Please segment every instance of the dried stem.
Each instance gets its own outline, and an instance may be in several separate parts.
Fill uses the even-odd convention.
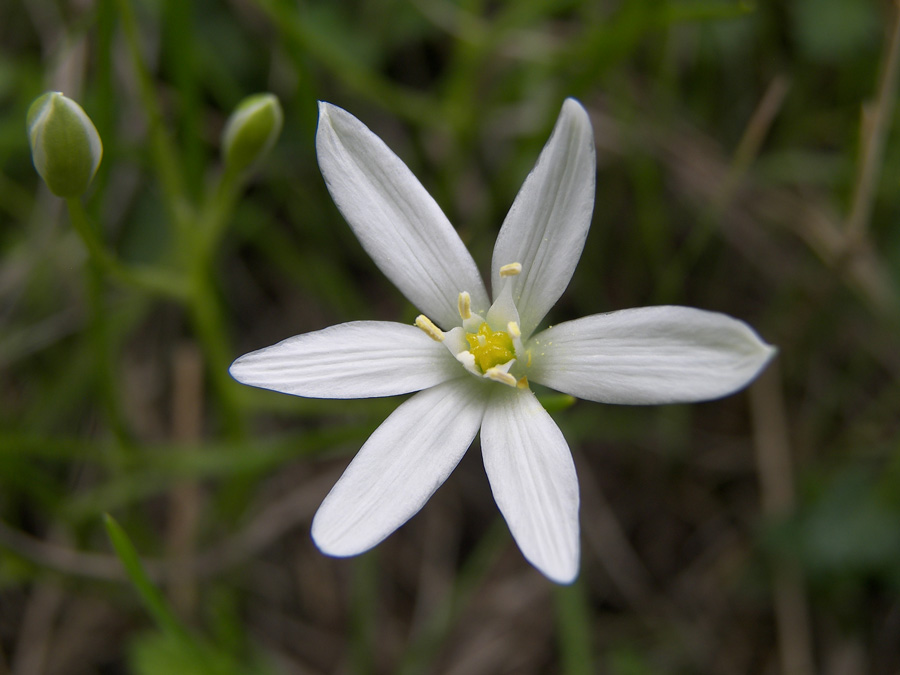
[[[720,191],[715,210],[720,213],[729,205],[736,189],[750,166],[758,155],[761,147],[790,89],[790,79],[783,75],[778,75],[770,83],[748,122],[744,132],[734,153],[731,166]]]
[[[33,589],[29,598],[19,632],[12,665],[12,675],[26,675],[46,672],[54,640],[54,627],[65,597],[61,589],[53,585],[38,583]]]
[[[898,60],[900,60],[900,2],[895,2],[893,22],[884,57],[878,91],[878,96],[870,115],[863,114],[861,149],[861,159],[856,179],[851,209],[846,224],[846,233],[850,244],[862,241],[865,237],[884,154],[884,148],[896,97]]]
[[[762,512],[766,518],[782,517],[790,513],[794,504],[794,490],[790,443],[784,403],[777,361],[767,369],[750,388],[750,401],[757,466],[760,486]],[[798,566],[788,561],[775,561],[773,570],[774,602],[782,673],[794,675],[811,675],[815,673],[809,612],[804,590],[804,579]]]
[[[201,508],[202,496],[199,485],[193,480],[186,480],[173,487],[170,497],[170,511],[168,548],[173,561],[169,589],[171,602],[184,615],[192,614],[197,598],[196,581],[192,568],[195,551],[195,537]],[[202,435],[203,413],[203,367],[201,354],[193,343],[183,343],[176,349],[173,361],[173,393],[172,416],[173,438],[187,449],[199,441]]]

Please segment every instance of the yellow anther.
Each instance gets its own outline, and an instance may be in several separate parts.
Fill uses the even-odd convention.
[[[458,300],[458,310],[462,320],[467,320],[472,317],[471,308],[471,298],[468,292],[462,291],[464,292],[459,293]]]
[[[444,339],[444,335],[443,331],[424,315],[419,315],[415,320],[415,325],[428,335],[429,337],[438,342],[442,342]]]
[[[513,339],[517,339],[521,337],[521,332],[519,327],[517,323],[513,321],[507,323],[507,332]]]
[[[503,372],[499,367],[493,367],[485,371],[485,375],[492,380],[514,387],[518,387],[518,383],[515,377],[507,372]]]
[[[531,367],[532,363],[532,354],[531,350],[527,350],[526,355],[527,356],[526,363],[526,367]]]
[[[522,269],[521,263],[517,262],[513,262],[500,267],[499,272],[500,277],[506,277],[515,276],[521,273]]]
[[[517,382],[516,384],[517,388],[523,389],[527,389],[529,386],[528,381],[526,376],[522,376]]]

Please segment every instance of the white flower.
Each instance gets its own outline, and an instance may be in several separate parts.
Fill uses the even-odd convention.
[[[497,504],[525,558],[554,582],[569,583],[577,576],[579,564],[579,492],[574,464],[563,434],[528,387],[533,381],[574,396],[604,403],[651,404],[700,401],[725,396],[747,385],[775,353],[746,324],[722,314],[675,306],[641,308],[596,315],[562,323],[535,334],[536,328],[567,286],[582,251],[592,215],[595,189],[595,147],[588,115],[577,101],[566,100],[551,136],[508,213],[495,244],[491,271],[492,303],[474,261],[442,211],[402,161],[360,121],[342,109],[322,102],[316,141],[319,165],[333,199],[368,253],[384,273],[422,313],[414,326],[380,321],[352,322],[301,335],[236,359],[229,372],[242,383],[305,397],[354,398],[418,393],[399,406],[369,438],[319,508],[312,523],[312,537],[324,554],[353,556],[374,547],[415,514],[449,475],[480,431],[484,465]]]

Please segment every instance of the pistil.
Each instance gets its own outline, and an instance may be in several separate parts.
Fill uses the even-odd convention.
[[[515,350],[512,339],[506,332],[492,330],[486,322],[481,325],[476,333],[469,333],[465,335],[469,348],[469,352],[473,355],[475,363],[481,372],[487,375],[490,370],[497,366],[515,359]]]

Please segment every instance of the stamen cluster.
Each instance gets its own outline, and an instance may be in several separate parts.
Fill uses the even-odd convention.
[[[471,294],[464,291],[459,293],[457,306],[462,325],[447,332],[442,331],[433,321],[423,314],[416,318],[415,325],[435,341],[443,343],[460,363],[474,376],[489,379],[512,387],[528,388],[528,381],[524,373],[519,377],[510,372],[517,363],[520,354],[526,357],[525,367],[531,365],[531,354],[524,349],[518,322],[518,313],[508,291],[502,292],[488,314],[488,320],[471,311]],[[501,266],[500,271],[501,278],[514,277],[522,272],[522,263],[514,262]],[[505,318],[514,318],[506,321],[505,330],[491,325],[491,319],[497,320],[496,314],[501,314]],[[521,365],[517,370],[525,370]]]

